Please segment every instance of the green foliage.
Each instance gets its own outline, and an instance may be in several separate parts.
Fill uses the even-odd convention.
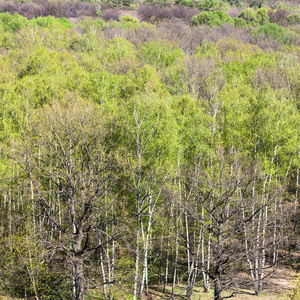
[[[258,29],[252,32],[253,37],[254,36],[261,36],[266,39],[268,38],[272,38],[276,40],[282,44],[290,44],[292,39],[292,34],[289,30],[282,27],[276,24],[272,23],[269,24],[265,25],[262,26]]]
[[[13,32],[24,28],[28,26],[29,25],[36,25],[44,28],[51,29],[56,26],[58,26],[62,28],[71,28],[72,24],[65,18],[60,18],[56,19],[50,16],[44,17],[39,17],[35,19],[30,20],[30,21],[26,18],[18,14],[11,15],[8,13],[1,13],[0,16],[0,25],[6,33],[7,32]]]
[[[264,4],[265,0],[255,0],[251,2],[250,7],[258,8],[262,8],[263,4]]]
[[[246,28],[247,27],[247,23],[244,19],[240,18],[233,18],[234,23],[236,27]]]
[[[262,8],[258,9],[255,13],[251,8],[243,10],[239,16],[239,18],[241,18],[245,20],[247,24],[253,26],[264,25],[269,23],[269,18],[266,9]]]
[[[101,31],[106,24],[103,20],[97,19],[99,20],[95,20],[90,18],[86,18],[86,19],[80,21],[79,25],[83,27],[85,33],[92,30],[93,31]]]
[[[125,39],[123,38],[117,38],[119,37],[109,40],[106,44],[106,46],[102,53],[103,59],[104,59],[108,62],[114,62],[118,61],[118,62],[124,59],[134,59],[135,57],[135,49],[134,45]]]
[[[232,20],[230,16],[229,15],[222,11],[214,11],[213,14],[218,16],[222,23],[232,22]]]
[[[5,26],[2,26],[4,25],[0,23],[0,47],[3,47],[12,48],[13,46],[14,41],[15,37],[12,32],[8,31],[5,30]]]
[[[103,3],[107,4],[114,7],[123,8],[123,7],[128,8],[132,6],[133,4],[133,0],[104,0]]]
[[[224,0],[232,6],[240,7],[241,5],[240,0]]]
[[[120,21],[125,23],[126,22],[138,23],[138,20],[130,15],[126,15],[122,17]]]
[[[265,25],[269,23],[269,18],[267,12],[267,10],[263,8],[261,8],[257,10],[255,14],[256,18],[257,21],[259,25]]]
[[[220,3],[214,0],[202,0],[199,5],[199,9],[206,11],[208,11],[218,6],[219,4]]]
[[[298,14],[294,14],[287,16],[286,20],[287,22],[287,23],[295,25],[293,24],[300,24],[300,15]]]
[[[45,17],[39,17],[35,19],[34,19],[30,22],[33,24],[35,24],[39,26],[47,28],[51,28],[52,27],[55,22],[56,24],[56,18],[55,20],[52,16],[49,16]]]
[[[159,68],[166,67],[167,67],[173,64],[178,60],[181,60],[184,56],[184,55],[181,49],[174,47],[171,43],[155,42],[150,42],[142,44],[140,51],[141,51],[142,60],[143,58],[147,63]]]
[[[189,7],[194,7],[196,5],[194,0],[175,0],[175,4],[177,5],[181,5]]]
[[[4,29],[5,31],[12,32],[16,31],[22,28],[23,28],[30,23],[26,18],[16,13],[13,16],[8,13],[1,13],[0,16],[0,24]]]
[[[65,18],[61,18],[56,20],[65,27],[67,28],[71,28],[72,26],[71,22],[69,21]]]
[[[1,153],[18,153],[21,160],[28,154],[22,152],[20,137],[32,125],[34,134],[27,137],[33,146],[40,137],[49,137],[50,132],[43,111],[52,111],[50,106],[61,101],[70,110],[77,98],[82,100],[82,106],[65,117],[64,112],[55,119],[58,124],[63,118],[67,125],[63,128],[74,133],[74,143],[71,147],[67,142],[65,156],[76,150],[78,160],[85,146],[76,144],[76,138],[86,138],[81,134],[77,135],[83,123],[74,121],[87,105],[94,105],[93,115],[105,129],[104,133],[90,126],[88,130],[104,137],[100,148],[93,148],[105,166],[102,170],[97,165],[90,171],[92,178],[85,186],[94,186],[95,174],[106,173],[109,182],[102,184],[104,192],[99,198],[105,205],[93,206],[100,215],[92,218],[97,224],[91,227],[89,238],[95,246],[99,245],[99,234],[110,237],[121,228],[122,237],[115,244],[115,278],[124,288],[115,285],[116,295],[106,284],[108,296],[117,299],[126,298],[126,290],[132,290],[136,225],[137,171],[140,167],[140,190],[143,195],[140,230],[144,230],[138,241],[141,255],[145,253],[148,230],[150,234],[148,269],[150,284],[159,282],[168,250],[170,266],[174,263],[176,232],[184,232],[183,225],[192,230],[189,237],[202,233],[189,244],[193,247],[196,239],[206,239],[210,233],[198,230],[202,225],[187,215],[188,227],[185,223],[185,207],[202,209],[200,193],[206,190],[204,181],[212,178],[201,179],[202,173],[209,174],[218,168],[218,153],[223,153],[219,160],[227,159],[226,152],[236,151],[241,163],[241,178],[250,176],[249,182],[253,182],[251,167],[256,166],[260,177],[255,180],[255,195],[249,202],[279,195],[282,206],[293,197],[285,186],[294,187],[299,161],[297,157],[299,145],[300,70],[299,57],[300,49],[296,45],[297,26],[290,30],[268,22],[265,9],[243,11],[240,18],[231,18],[222,11],[204,12],[193,19],[193,23],[215,26],[225,23],[234,23],[236,27],[259,26],[249,38],[250,27],[246,31],[234,29],[226,36],[226,30],[215,28],[188,28],[181,23],[163,24],[149,28],[130,16],[125,16],[118,22],[106,22],[86,18],[80,21],[77,28],[67,20],[50,17],[26,20],[18,15],[0,14],[0,131]],[[49,157],[47,147],[42,155],[49,164],[40,175],[35,167],[32,174],[43,181],[42,194],[37,194],[38,185],[31,185],[16,162],[3,155],[0,159],[1,186],[0,233],[0,285],[13,296],[32,297],[43,299],[72,299],[72,268],[64,257],[64,252],[69,250],[71,234],[59,233],[59,226],[54,226],[39,206],[41,195],[50,200],[51,216],[65,218],[68,210],[57,204],[67,204],[56,191],[61,183],[60,176],[66,174],[64,166],[55,173],[56,157]],[[91,286],[103,286],[98,249],[85,256],[85,273]],[[275,42],[266,51],[254,43],[263,39],[275,39],[285,46],[282,51]],[[272,227],[278,218],[270,200],[267,220]],[[104,254],[112,258],[112,240],[103,246]],[[61,141],[66,142],[67,133],[58,135],[52,144],[59,147]],[[186,259],[186,241],[178,248],[182,262]],[[103,291],[95,288],[89,297],[104,299]],[[264,178],[268,178],[269,195],[261,193]],[[31,147],[33,152],[32,163],[39,157],[40,147]],[[187,265],[181,262],[177,270],[186,275]],[[231,196],[238,205],[236,195],[248,193],[242,188]],[[77,181],[85,189],[84,174]],[[166,250],[166,238],[170,233],[170,248]],[[147,224],[153,211],[153,217],[149,230]],[[140,256],[139,275],[144,260]],[[58,175],[59,181],[52,181],[51,176]],[[80,188],[78,198],[86,195]],[[88,137],[85,147],[94,141]],[[180,203],[181,196],[188,203]],[[186,40],[185,32],[191,33]],[[69,226],[67,219],[64,230]],[[108,274],[106,263],[104,273]],[[207,32],[206,39],[201,37]],[[272,230],[268,227],[265,234]],[[235,224],[228,223],[229,228]]]
[[[47,28],[49,29],[54,27],[55,26],[60,26],[63,28],[71,28],[72,26],[72,24],[65,18],[60,18],[56,19],[51,16],[46,16],[48,17],[39,17],[30,21],[31,24],[35,24],[41,27]]]
[[[241,12],[241,14],[237,17],[242,19],[245,20],[248,25],[257,26],[258,24],[255,13],[254,13],[252,9],[246,9]]]
[[[122,17],[117,27],[120,27],[125,29],[134,28],[138,28],[140,25],[139,21],[135,18],[129,15],[126,15]]]
[[[298,276],[296,283],[296,287],[291,290],[293,291],[288,292],[287,295],[287,300],[289,299],[290,300],[296,300],[300,298],[300,276]]]
[[[196,25],[201,25],[218,26],[221,24],[227,23],[230,22],[230,23],[233,22],[233,19],[231,18],[225,13],[221,11],[216,11],[212,12],[205,12],[201,13],[198,15],[193,17],[192,22],[191,24],[195,26]]]

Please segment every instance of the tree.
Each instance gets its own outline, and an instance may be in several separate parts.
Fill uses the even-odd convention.
[[[192,221],[197,221],[199,230],[199,237],[190,240],[189,247],[192,249],[200,249],[208,244],[210,249],[209,259],[210,268],[205,267],[207,258],[203,258],[203,251],[197,250],[191,252],[197,264],[194,273],[205,272],[213,282],[214,288],[214,300],[222,300],[222,292],[236,282],[235,275],[238,269],[237,262],[242,263],[244,259],[244,254],[241,250],[241,247],[239,235],[242,230],[244,225],[249,223],[252,218],[261,210],[263,206],[258,208],[245,218],[242,218],[242,212],[239,194],[245,195],[249,194],[250,182],[254,179],[251,170],[241,158],[241,155],[233,147],[226,151],[219,146],[212,155],[213,162],[211,163],[209,158],[204,155],[200,155],[197,162],[189,173],[187,183],[189,187],[189,193],[193,195],[194,200],[190,203],[186,203],[185,207]],[[207,239],[211,240],[208,242],[204,241]]]
[[[29,128],[22,133],[22,137],[14,143],[15,152],[8,155],[16,162],[26,175],[28,180],[33,186],[32,195],[35,202],[42,208],[45,218],[43,226],[48,233],[43,235],[43,243],[55,253],[63,256],[72,266],[74,298],[78,300],[84,299],[85,288],[84,277],[84,260],[94,251],[104,245],[97,243],[96,230],[99,224],[99,216],[101,216],[101,207],[106,188],[105,183],[111,176],[109,164],[107,160],[106,149],[103,142],[105,137],[104,119],[100,117],[98,111],[91,105],[87,105],[81,100],[75,100],[71,98],[59,103],[55,102],[45,107],[36,118],[32,118]]]
[[[156,211],[161,200],[164,187],[171,171],[170,161],[172,161],[174,152],[176,149],[176,137],[177,132],[176,124],[171,114],[168,99],[163,100],[153,93],[151,93],[131,98],[122,108],[122,113],[124,116],[123,132],[124,143],[126,146],[126,167],[128,174],[128,185],[132,187],[130,191],[126,191],[127,197],[132,196],[131,202],[134,203],[136,212],[135,237],[135,268],[133,290],[133,298],[136,299],[148,288],[148,264],[150,248],[150,241],[152,229],[152,225],[157,216]],[[142,260],[142,279],[139,278],[140,266]],[[140,292],[138,291],[139,287],[140,282]]]

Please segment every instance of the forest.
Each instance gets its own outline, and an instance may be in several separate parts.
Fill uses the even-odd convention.
[[[33,0],[29,2],[0,0],[0,298],[7,299],[106,299],[209,299],[220,300],[248,293],[259,299],[269,288],[271,278],[283,268],[298,277],[281,299],[300,299],[300,207],[299,202],[300,170],[300,5],[298,0],[213,0],[137,1],[127,0],[77,1]]]

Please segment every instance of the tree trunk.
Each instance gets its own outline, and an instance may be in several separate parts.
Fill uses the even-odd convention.
[[[75,292],[75,299],[78,300],[83,300],[84,298],[84,293],[85,289],[84,284],[84,277],[83,262],[83,258],[81,257],[75,257],[73,261],[74,270],[74,274]]]
[[[223,300],[222,295],[221,297],[222,288],[220,276],[219,268],[217,265],[216,270],[216,275],[214,281],[214,300]]]

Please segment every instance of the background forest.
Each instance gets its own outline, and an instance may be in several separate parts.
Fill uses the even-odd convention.
[[[9,296],[36,299],[140,299],[156,288],[173,300],[178,296],[177,286],[183,287],[180,296],[192,299],[195,286],[207,292],[213,290],[214,299],[220,300],[228,288],[233,296],[243,289],[259,296],[267,286],[267,279],[283,266],[299,272],[300,79],[300,6],[298,1],[178,0],[171,2],[108,0],[101,2],[61,2],[37,0],[30,2],[0,1],[0,172],[0,291]],[[300,289],[296,287],[287,297],[299,299]]]

